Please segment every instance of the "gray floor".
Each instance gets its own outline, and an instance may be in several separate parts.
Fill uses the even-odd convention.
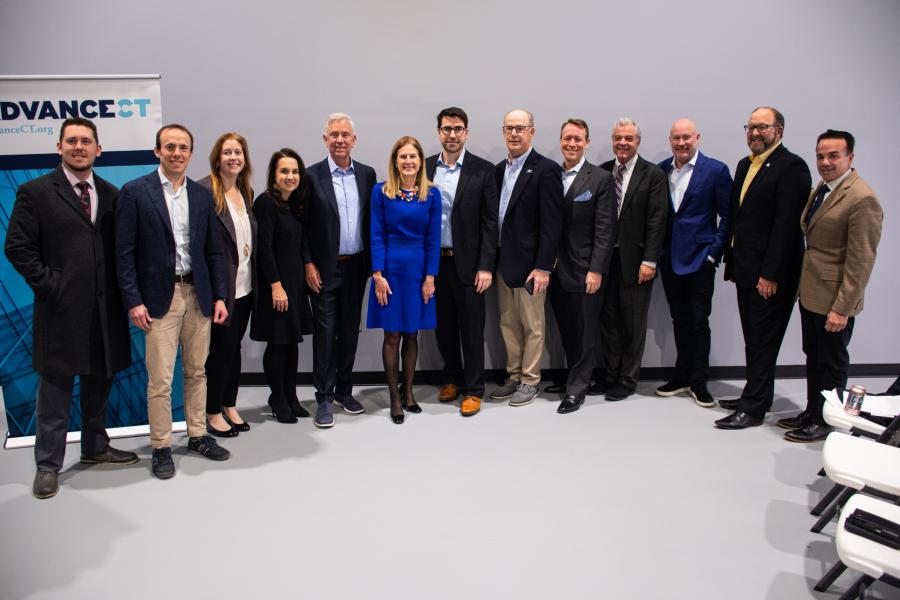
[[[338,414],[336,427],[320,432],[307,419],[296,425],[275,424],[263,409],[268,392],[262,388],[242,388],[239,404],[254,429],[226,443],[234,458],[219,464],[185,454],[183,439],[176,439],[177,477],[161,482],[150,477],[147,438],[120,439],[115,445],[142,453],[142,461],[124,469],[79,466],[77,445],[69,445],[59,496],[43,502],[30,497],[33,462],[31,449],[0,451],[0,599],[153,598],[502,598],[778,599],[837,598],[854,576],[846,573],[827,594],[812,593],[812,585],[834,563],[833,524],[821,535],[811,534],[808,510],[829,484],[818,478],[821,444],[807,446],[785,443],[773,421],[804,403],[803,381],[779,381],[775,411],[765,426],[740,432],[718,431],[711,424],[726,411],[696,407],[688,397],[658,398],[651,394],[657,383],[642,382],[638,395],[617,404],[594,398],[577,414],[557,416],[556,402],[543,398],[524,408],[488,403],[477,417],[463,420],[452,406],[437,403],[435,388],[416,388],[425,411],[398,427],[389,421],[385,389],[364,387],[358,394],[368,413],[356,417]],[[737,395],[741,382],[713,382],[709,388],[717,398]],[[872,379],[858,382],[878,392],[891,381]],[[876,586],[878,598],[897,597],[895,589]],[[312,402],[312,390],[301,388],[301,400]]]

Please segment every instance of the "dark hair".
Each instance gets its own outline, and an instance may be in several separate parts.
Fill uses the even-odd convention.
[[[281,150],[274,152],[270,159],[267,171],[267,182],[266,189],[269,195],[275,199],[279,207],[289,209],[298,220],[302,218],[309,191],[309,184],[304,163],[299,155],[292,148],[282,148]],[[299,169],[299,185],[291,194],[285,203],[281,193],[275,186],[276,173],[278,162],[283,158],[290,158],[297,161]]]
[[[589,127],[586,121],[576,118],[568,118],[562,125],[560,131],[560,136],[562,136],[562,132],[566,125],[573,125],[580,128],[585,130],[585,136],[588,141],[589,139]]]
[[[824,139],[843,139],[846,143],[848,154],[852,154],[854,152],[855,142],[854,136],[850,133],[845,131],[829,129],[818,136],[816,145]]]
[[[755,112],[759,110],[768,110],[772,112],[774,116],[775,121],[775,125],[784,129],[785,125],[785,120],[783,114],[778,110],[772,107],[766,106],[762,106],[754,109],[752,112]]]
[[[156,151],[161,149],[161,136],[162,132],[168,129],[176,129],[184,132],[190,137],[190,150],[193,151],[194,139],[192,133],[185,126],[175,123],[162,126],[157,132],[155,144]]]
[[[62,142],[65,129],[70,126],[83,126],[89,128],[93,133],[95,143],[99,143],[97,128],[93,121],[82,117],[70,117],[65,120],[60,128],[59,141]]]
[[[466,113],[462,108],[451,106],[440,111],[437,116],[437,128],[440,129],[442,120],[444,117],[453,118],[458,118],[462,120],[466,129],[468,126],[468,117]]]

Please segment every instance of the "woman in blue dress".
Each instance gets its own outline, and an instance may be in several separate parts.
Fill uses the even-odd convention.
[[[391,402],[390,413],[394,424],[404,423],[404,409],[412,413],[422,412],[413,395],[413,380],[417,358],[417,333],[419,329],[433,329],[436,325],[434,278],[437,274],[440,250],[441,202],[439,190],[431,186],[425,172],[423,148],[416,138],[404,135],[392,147],[387,181],[376,184],[371,196],[371,251],[373,275],[369,299],[367,327],[384,329],[384,337],[382,353]],[[401,339],[405,398],[401,398],[399,390]]]

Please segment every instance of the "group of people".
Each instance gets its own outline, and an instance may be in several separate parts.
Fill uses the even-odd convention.
[[[273,417],[286,424],[310,416],[295,394],[299,342],[312,333],[316,427],[334,426],[334,404],[350,415],[366,411],[351,392],[365,282],[371,278],[367,326],[384,330],[382,353],[394,424],[421,410],[412,392],[420,329],[435,329],[446,378],[438,394],[440,402],[460,402],[462,416],[478,414],[485,394],[484,343],[486,289],[496,285],[508,378],[489,397],[523,407],[537,396],[545,334],[545,299],[548,295],[565,350],[567,374],[545,390],[560,394],[559,414],[576,412],[590,394],[619,402],[634,393],[639,376],[653,282],[659,271],[673,321],[677,358],[672,377],[655,392],[663,397],[688,393],[700,407],[716,405],[709,391],[710,316],[716,268],[725,259],[725,278],[735,283],[746,350],[747,382],[739,399],[719,403],[734,412],[714,423],[723,430],[760,425],[773,400],[776,359],[795,301],[799,298],[808,383],[807,408],[798,416],[779,420],[788,440],[807,443],[827,436],[820,391],[846,385],[849,341],[881,235],[882,211],[875,194],[852,169],[854,138],[848,132],[828,130],[817,139],[816,160],[821,180],[814,188],[807,165],[783,146],[784,118],[774,107],[756,108],[744,128],[750,155],[738,163],[733,180],[726,165],[699,152],[700,132],[692,120],[677,119],[668,134],[673,156],[656,165],[640,157],[641,129],[633,119],[618,119],[611,132],[613,159],[597,167],[584,159],[591,135],[585,120],[569,118],[560,129],[561,165],[533,149],[534,115],[520,108],[504,115],[502,131],[509,156],[495,165],[467,151],[468,115],[459,107],[448,107],[436,116],[441,152],[427,158],[417,138],[402,136],[392,146],[386,180],[377,183],[374,169],[350,158],[357,138],[352,119],[342,112],[329,115],[323,130],[328,157],[307,168],[297,151],[285,147],[270,156],[265,190],[255,198],[247,140],[235,132],[218,137],[209,156],[210,175],[196,183],[185,176],[193,151],[193,136],[184,125],[166,124],[155,136],[159,169],[115,189],[92,171],[101,150],[95,123],[79,117],[64,121],[58,141],[61,167],[20,187],[8,227],[5,254],[35,292],[33,364],[38,374],[35,497],[57,494],[74,379],[79,378],[83,424],[81,462],[132,464],[138,456],[110,447],[104,424],[105,403],[114,373],[130,364],[128,321],[145,332],[152,472],[161,479],[173,477],[171,393],[175,360],[181,346],[189,452],[222,461],[231,455],[213,438],[232,437],[251,428],[236,408],[243,338],[249,323],[251,339],[266,342],[263,362]]]

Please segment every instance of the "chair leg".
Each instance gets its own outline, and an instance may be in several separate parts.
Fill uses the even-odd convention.
[[[865,594],[866,589],[874,580],[873,578],[867,575],[863,575],[851,585],[839,599],[840,600],[853,600],[857,598],[861,598],[861,594]]]
[[[839,508],[857,491],[851,488],[849,489],[845,489],[828,509],[824,511],[822,515],[810,530],[811,532],[818,533],[832,520],[837,513]]]
[[[846,570],[846,566],[843,562],[839,560],[819,581],[813,588],[815,591],[822,592],[826,591],[842,573]]]
[[[839,484],[835,484],[822,498],[811,511],[810,514],[816,516],[820,516],[827,506],[831,504],[834,500],[845,488],[845,486]]]

